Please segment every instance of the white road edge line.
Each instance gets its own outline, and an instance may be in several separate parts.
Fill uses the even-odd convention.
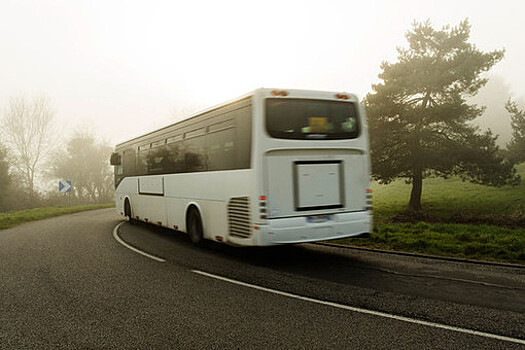
[[[131,250],[144,256],[159,262],[165,262],[166,260],[142,251],[132,246],[125,242],[119,237],[118,233],[118,229],[121,225],[125,223],[125,221],[122,221],[114,227],[113,232],[113,236],[115,240],[127,248]]]
[[[509,342],[521,344],[525,344],[525,340],[498,335],[464,328],[446,325],[407,317],[395,315],[377,311],[360,308],[311,298],[298,295],[251,284],[220,276],[197,270],[190,270],[193,272],[200,275],[231,283],[254,289],[260,290],[271,293],[283,296],[319,304],[333,307],[345,310],[397,320],[405,322],[453,331],[466,334],[479,336]]]

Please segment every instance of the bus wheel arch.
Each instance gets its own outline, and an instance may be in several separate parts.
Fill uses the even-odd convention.
[[[203,244],[204,238],[204,234],[202,218],[201,212],[197,206],[193,204],[188,206],[186,213],[186,230],[191,240],[194,245],[199,246]]]
[[[130,224],[133,224],[135,221],[132,214],[133,213],[130,199],[128,198],[130,197],[126,197],[124,201],[124,216],[127,217]]]

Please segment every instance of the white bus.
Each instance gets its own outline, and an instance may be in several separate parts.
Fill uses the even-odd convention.
[[[116,212],[132,221],[138,220],[188,233],[193,243],[199,244],[205,239],[243,246],[260,246],[337,239],[370,233],[372,223],[370,176],[370,158],[365,113],[354,94],[299,90],[278,90],[261,88],[233,101],[205,110],[177,123],[117,145],[110,163],[115,166]]]

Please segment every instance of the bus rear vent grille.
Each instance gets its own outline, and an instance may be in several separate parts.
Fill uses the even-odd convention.
[[[238,197],[236,198],[231,198],[228,205],[228,219],[230,234],[232,236],[247,238],[251,236],[250,214],[249,205],[249,197]]]

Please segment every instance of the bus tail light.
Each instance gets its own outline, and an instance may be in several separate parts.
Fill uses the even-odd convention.
[[[287,96],[288,94],[288,92],[286,91],[273,90],[272,93],[273,96]]]
[[[260,218],[263,219],[267,219],[267,198],[265,195],[261,195],[260,197],[259,195],[259,206]]]
[[[372,210],[372,189],[367,189],[366,192],[366,210]]]
[[[347,94],[337,94],[334,96],[338,99],[342,99],[347,100],[349,99],[349,95]]]

